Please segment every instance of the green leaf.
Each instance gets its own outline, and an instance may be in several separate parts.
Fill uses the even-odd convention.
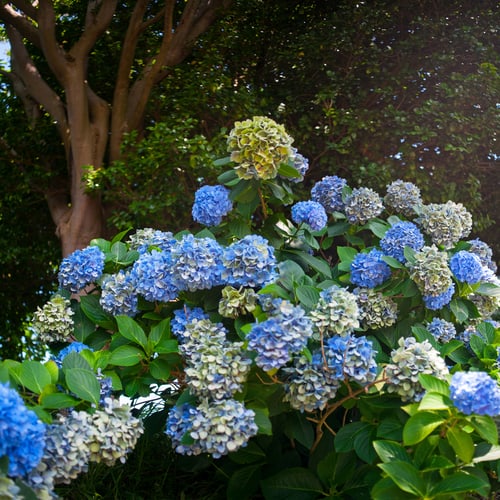
[[[237,451],[229,454],[228,456],[231,461],[238,464],[251,464],[257,462],[265,462],[266,454],[264,450],[254,441],[250,440],[246,446],[241,448]]]
[[[449,395],[449,386],[447,382],[429,374],[419,374],[419,381],[423,388],[428,391],[441,394],[446,396]]]
[[[395,483],[390,477],[385,477],[376,483],[372,489],[370,493],[371,494],[370,498],[373,500],[390,500],[394,499],[401,500],[415,500],[415,496],[408,493],[403,492]]]
[[[79,368],[73,368],[65,371],[65,377],[66,383],[70,391],[74,393],[77,397],[95,404],[99,404],[100,396],[100,385],[95,374],[91,371]]]
[[[162,354],[177,353],[178,351],[178,341],[174,339],[163,339],[156,345],[155,350],[158,354]]]
[[[358,252],[355,248],[349,247],[340,246],[338,247],[337,248],[337,253],[341,262],[346,262],[350,264],[354,259],[358,253]]]
[[[491,444],[496,445],[498,444],[498,430],[497,426],[495,422],[491,417],[484,415],[473,415],[467,419],[472,425],[477,433],[486,441]]]
[[[160,358],[155,358],[150,364],[150,372],[153,377],[158,380],[162,381],[166,381],[170,379],[171,370],[172,366],[167,360]]]
[[[266,435],[272,435],[272,424],[269,418],[269,410],[266,408],[255,406],[248,404],[247,408],[254,410],[255,416],[254,421],[258,428],[258,433]]]
[[[152,327],[149,334],[148,339],[151,344],[153,348],[158,344],[163,337],[168,338],[170,334],[170,318],[166,318],[157,324]]]
[[[146,349],[147,345],[147,338],[143,330],[140,326],[135,320],[128,316],[122,315],[116,316],[116,321],[118,326],[118,330],[121,335],[137,344]]]
[[[222,183],[226,182],[229,178],[231,178],[230,174],[234,175],[232,176],[237,176],[236,172],[233,170],[229,170],[218,176],[218,182]],[[232,161],[230,156],[222,158],[213,161],[213,165],[216,166],[223,166],[228,164]]]
[[[398,486],[402,490],[406,492],[411,493],[420,497],[425,497],[425,484],[418,471],[413,465],[405,461],[396,460],[390,463],[377,464]]]
[[[97,239],[92,239],[90,243],[90,246],[95,246],[99,248],[103,253],[106,253],[110,251],[111,247],[111,242],[108,241],[102,238],[95,238]]]
[[[475,449],[475,455],[473,459],[473,463],[488,461],[500,461],[500,446],[496,445],[492,445],[487,443],[479,443]]]
[[[61,393],[51,393],[49,394],[43,395],[40,402],[41,406],[47,409],[54,409],[71,408],[75,406],[79,401],[70,395]]]
[[[305,415],[299,412],[291,412],[286,415],[286,418],[284,428],[285,435],[292,440],[296,440],[307,449],[310,449],[314,442],[314,431],[311,423],[306,419]]]
[[[252,497],[259,490],[259,483],[261,476],[261,464],[249,465],[235,471],[231,476],[229,480],[226,492],[226,496],[227,500],[243,500]]]
[[[95,295],[85,295],[80,297],[80,305],[82,310],[87,317],[96,324],[108,330],[114,330],[116,326],[112,316],[105,313],[99,303],[99,297]]]
[[[396,259],[392,257],[388,256],[382,256],[382,260],[387,263],[390,267],[397,269],[403,269],[406,267],[402,264]]]
[[[411,463],[411,459],[403,446],[396,442],[392,441],[387,441],[379,440],[373,442],[374,449],[381,460],[385,463],[391,462],[397,460]]]
[[[312,500],[318,498],[322,493],[322,486],[318,478],[309,469],[298,467],[293,467],[282,470],[277,474],[261,481],[262,492],[265,500]]]
[[[295,168],[292,166],[285,163],[281,163],[278,169],[278,174],[283,177],[292,178],[300,178],[301,176],[300,172]]]
[[[377,221],[375,220],[370,220],[365,226],[365,228],[370,230],[373,234],[379,238],[383,238],[385,234],[390,227],[390,225],[384,222]]]
[[[464,301],[460,299],[453,299],[450,303],[450,308],[455,316],[456,320],[460,323],[464,322],[468,319],[469,315],[468,307]]]
[[[354,449],[354,440],[357,434],[362,431],[366,428],[372,426],[365,422],[354,422],[349,424],[342,426],[337,433],[335,437],[334,445],[337,452],[348,452]]]
[[[69,353],[64,357],[62,365],[63,370],[69,369],[76,368],[84,369],[88,371],[92,371],[91,367],[87,360],[79,353],[73,351]]]
[[[323,276],[323,277],[328,279],[332,277],[331,269],[327,262],[324,260],[311,255],[305,252],[295,251],[288,250],[288,252],[296,254],[299,260],[300,260],[312,268]]]
[[[474,455],[474,443],[470,435],[461,429],[454,427],[448,429],[446,436],[449,443],[452,447],[457,455],[464,463],[468,464],[471,462]]]
[[[427,392],[423,397],[419,405],[419,410],[445,410],[453,406],[449,398],[442,394],[431,392]]]
[[[137,364],[144,359],[145,356],[143,351],[133,346],[127,345],[123,345],[112,351],[109,363],[113,365],[120,366],[133,366]]]
[[[460,471],[440,479],[431,489],[430,494],[434,496],[441,495],[451,495],[459,493],[463,493],[480,490],[484,488],[489,488],[489,484],[477,476],[473,476],[464,472]]]
[[[307,309],[311,309],[315,308],[315,307],[318,302],[320,296],[319,292],[315,287],[307,285],[302,285],[297,287],[295,291],[297,297],[301,304]]]
[[[31,391],[37,394],[41,394],[45,386],[46,386],[52,383],[52,379],[50,371],[42,364],[40,362],[28,360],[21,363],[21,364],[17,372],[19,383]]]
[[[409,418],[404,427],[403,432],[403,441],[405,445],[412,445],[421,441],[430,434],[438,427],[444,423],[445,421],[440,415],[429,412],[418,412]]]

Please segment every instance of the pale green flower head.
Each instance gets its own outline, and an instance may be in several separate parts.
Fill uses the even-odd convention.
[[[274,179],[278,174],[278,170],[281,163],[286,163],[293,155],[292,143],[294,139],[288,135],[284,127],[273,120],[263,116],[257,116],[240,122],[236,122],[229,134],[227,142],[228,150],[231,154],[231,161],[237,163],[235,170],[238,176],[243,179]]]
[[[448,258],[446,253],[441,251],[434,245],[430,246],[424,246],[421,251],[415,254],[415,262],[410,265],[410,277],[416,284],[423,295],[433,296],[437,296],[447,291],[452,283],[452,275],[448,263]]]
[[[67,341],[68,337],[73,333],[74,322],[72,317],[74,313],[70,306],[70,300],[56,294],[43,306],[43,308],[38,307],[34,314],[32,326],[39,335],[42,341],[47,342]]]
[[[253,311],[256,307],[257,295],[252,288],[238,289],[228,285],[222,289],[222,297],[219,303],[218,311],[221,315],[228,318],[235,318]]]

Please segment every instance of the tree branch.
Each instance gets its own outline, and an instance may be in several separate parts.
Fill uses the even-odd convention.
[[[10,25],[16,28],[16,30],[36,46],[40,48],[41,44],[38,31],[34,24],[28,20],[27,16],[20,13],[15,10],[8,4],[3,4],[3,1],[0,5],[0,20],[4,21],[6,25]],[[35,16],[28,16],[35,19]]]
[[[107,0],[104,2],[101,0],[92,0],[88,2],[85,24],[85,28],[82,35],[69,51],[69,55],[76,60],[86,58],[99,37],[101,36],[109,25],[115,12],[118,0]]]

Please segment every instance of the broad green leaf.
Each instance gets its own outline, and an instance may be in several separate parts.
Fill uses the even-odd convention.
[[[58,380],[59,376],[59,369],[57,365],[54,360],[50,360],[43,364],[47,369],[49,372],[51,376],[51,382],[52,384],[56,384]]]
[[[114,330],[116,326],[112,316],[104,312],[102,308],[99,303],[99,298],[95,295],[85,295],[80,297],[80,305],[82,310],[87,317],[96,324],[106,329],[110,330]]]
[[[498,445],[498,430],[497,426],[495,422],[491,417],[484,415],[473,415],[467,419],[471,423],[475,430],[484,440],[493,445]]]
[[[171,370],[172,366],[167,360],[160,358],[156,358],[151,362],[149,366],[151,375],[156,379],[160,381],[166,381],[170,379]]]
[[[319,292],[315,287],[307,285],[302,285],[297,287],[295,291],[297,297],[300,303],[307,309],[313,309],[316,305],[318,301],[320,296]]]
[[[92,239],[90,243],[90,246],[95,246],[99,248],[103,253],[106,253],[110,251],[111,247],[111,242],[108,241],[102,238],[95,238],[97,239]]]
[[[354,437],[353,443],[355,452],[364,462],[368,463],[372,463],[376,460],[376,455],[375,451],[373,447],[373,442],[376,436],[376,426],[370,424],[359,431]]]
[[[235,177],[236,176],[237,177],[236,171],[232,169],[231,169],[219,175],[217,179],[222,184]],[[214,159],[213,165],[216,166],[223,166],[228,164],[231,163],[231,157],[229,156],[227,157],[222,158],[215,160]]]
[[[52,378],[51,373],[48,368],[39,362],[29,360],[21,363],[21,365],[17,373],[20,384],[36,394],[41,394],[45,386],[46,386],[52,383]]]
[[[252,497],[259,489],[259,483],[261,476],[261,467],[260,463],[255,465],[249,465],[235,471],[231,476],[229,480],[226,492],[226,496],[227,500],[240,500]]]
[[[278,170],[278,174],[284,177],[293,178],[300,178],[301,176],[300,172],[295,168],[292,166],[285,163],[281,163]]]
[[[174,339],[163,339],[156,345],[155,350],[158,354],[162,354],[177,353],[178,351],[178,341]]]
[[[400,269],[404,269],[405,267],[403,264],[396,259],[392,257],[388,256],[382,256],[382,260],[388,264],[391,268]]]
[[[379,221],[375,220],[370,220],[365,226],[365,228],[369,229],[373,234],[379,238],[383,238],[385,234],[390,227],[390,225],[384,222]]]
[[[485,488],[489,488],[489,484],[477,476],[473,476],[464,472],[460,471],[440,479],[431,489],[430,494],[434,496],[441,495],[450,495],[480,490]]]
[[[147,345],[147,339],[146,335],[144,331],[136,321],[128,316],[122,315],[116,316],[116,321],[118,326],[118,330],[121,335],[137,344],[146,349]]]
[[[123,262],[126,258],[128,251],[127,245],[121,241],[117,241],[117,242],[113,244],[109,253],[110,256],[113,261],[119,263],[119,262]]]
[[[417,469],[411,464],[405,461],[396,460],[390,463],[377,464],[398,486],[401,490],[421,497],[425,497],[425,484]]]
[[[474,443],[471,436],[467,433],[461,429],[456,427],[453,427],[447,430],[446,436],[449,443],[452,447],[458,456],[464,463],[468,464],[471,462],[474,455]]]
[[[43,395],[40,402],[41,406],[47,409],[52,409],[71,408],[75,406],[80,402],[69,394],[60,393],[56,393],[52,393]]]
[[[401,490],[396,484],[390,477],[385,477],[376,483],[372,489],[370,493],[370,498],[373,500],[391,500],[395,499],[400,500],[415,500],[415,495],[407,493]]]
[[[403,441],[405,445],[412,445],[421,441],[430,434],[438,427],[444,423],[445,421],[440,415],[429,412],[418,412],[409,418],[404,427],[403,432]]]
[[[74,328],[73,332],[75,339],[79,342],[85,343],[85,341],[89,335],[91,335],[96,329],[96,323],[90,320],[88,316],[84,313],[81,307],[76,307],[74,313],[73,318]]]
[[[345,425],[340,428],[335,437],[335,450],[338,452],[348,452],[354,449],[354,440],[357,434],[361,432],[372,425],[365,422],[356,422]]]
[[[488,461],[500,461],[500,446],[496,445],[492,445],[487,443],[479,443],[475,449],[475,455],[473,459],[473,463]]]
[[[430,392],[437,393],[447,396],[449,395],[449,386],[447,382],[429,374],[419,374],[419,381],[423,388]]]
[[[328,226],[328,236],[333,237],[343,234],[350,228],[350,224],[348,222],[344,221],[342,222],[338,222],[332,225]]]
[[[349,247],[340,246],[338,247],[337,248],[337,253],[341,262],[346,262],[350,264],[354,259],[358,253],[358,252],[355,248]]]
[[[157,324],[152,327],[149,334],[148,339],[151,343],[153,347],[157,345],[163,337],[169,338],[170,330],[170,318],[166,318]]]
[[[143,351],[133,346],[128,345],[124,345],[119,347],[113,351],[112,351],[109,363],[113,365],[120,366],[133,366],[137,364],[144,359],[145,355]]]
[[[251,405],[253,404],[248,404],[247,407],[255,412],[255,424],[257,425],[259,434],[272,435],[272,424],[269,418],[269,409],[255,406]]]
[[[84,370],[90,371],[92,370],[91,366],[88,362],[80,353],[74,352],[70,352],[64,357],[62,365],[63,370],[75,368],[86,369]]]
[[[396,442],[392,441],[387,441],[379,440],[373,442],[374,449],[381,460],[385,463],[391,462],[397,460],[411,463],[411,459],[403,446]]]
[[[288,251],[297,255],[297,258],[313,269],[327,279],[332,277],[331,269],[327,262],[322,259],[316,257],[305,252],[293,252],[289,249]]]
[[[286,436],[292,440],[295,440],[302,444],[306,449],[310,449],[314,442],[314,432],[312,424],[308,421],[303,413],[297,412],[289,412],[286,416],[284,427],[284,432]]]
[[[65,371],[65,377],[66,383],[70,391],[74,393],[78,397],[86,401],[88,401],[97,405],[100,399],[100,385],[95,374],[93,372],[79,368],[73,368]]]
[[[254,441],[250,440],[246,446],[241,448],[235,452],[229,454],[228,457],[231,461],[240,464],[251,464],[257,462],[265,462],[266,454],[264,450]]]
[[[453,299],[450,303],[450,308],[458,322],[462,323],[468,319],[469,315],[468,307],[464,301],[460,299]]]
[[[266,500],[309,500],[317,499],[322,493],[322,486],[318,478],[308,469],[300,467],[293,467],[282,470],[277,474],[261,481],[262,492]]]

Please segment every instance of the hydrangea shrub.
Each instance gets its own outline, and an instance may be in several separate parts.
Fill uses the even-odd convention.
[[[499,363],[500,333],[496,320],[500,301],[500,284],[490,248],[480,240],[466,240],[472,229],[472,217],[460,203],[425,204],[416,185],[398,178],[382,194],[365,187],[352,188],[340,176],[326,176],[311,187],[310,199],[300,200],[295,193],[298,184],[308,173],[308,161],[294,148],[285,128],[265,116],[237,122],[227,137],[228,158],[215,161],[222,169],[217,186],[201,186],[193,198],[193,229],[174,234],[147,227],[119,234],[112,241],[98,239],[64,259],[59,270],[59,290],[48,304],[34,313],[33,328],[52,354],[48,362],[2,360],[0,367],[0,382],[17,397],[0,401],[0,432],[11,439],[0,455],[8,458],[9,469],[2,470],[5,488],[14,491],[20,481],[40,497],[57,495],[57,485],[70,482],[95,461],[109,465],[126,460],[143,431],[143,419],[153,412],[164,416],[164,431],[176,452],[207,463],[209,459],[227,480],[227,498],[285,498],[300,490],[306,499],[336,496],[344,498],[460,498],[468,494],[486,496],[498,487],[500,447],[494,418],[500,415]],[[33,416],[31,426],[41,444],[39,452],[21,457],[25,436],[19,433],[13,407]],[[155,391],[157,401],[132,410],[120,402],[123,395],[134,401]]]

